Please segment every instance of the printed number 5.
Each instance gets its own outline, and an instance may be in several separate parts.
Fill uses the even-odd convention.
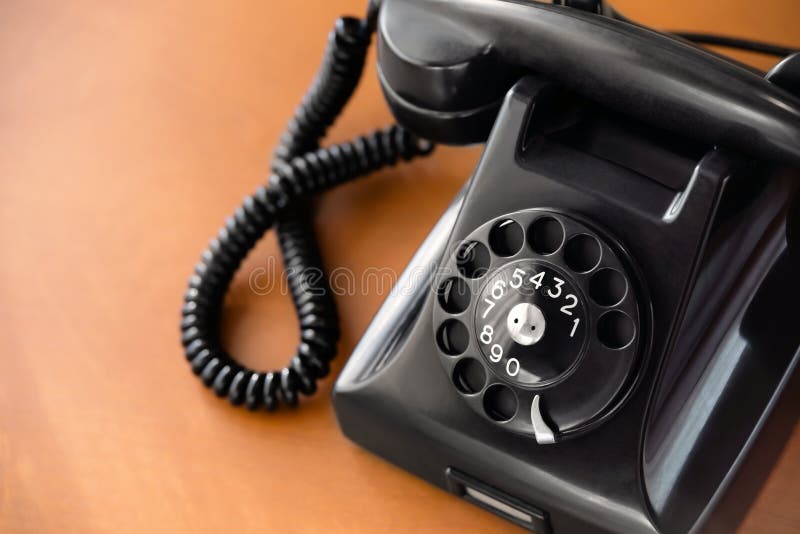
[[[516,268],[513,273],[511,281],[509,285],[514,289],[520,288],[523,282],[524,277],[525,273],[522,269]]]

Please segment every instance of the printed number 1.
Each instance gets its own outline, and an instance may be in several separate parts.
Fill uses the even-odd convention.
[[[580,320],[580,318],[575,318],[573,322],[573,326],[571,330],[570,337],[571,338],[573,337],[579,324]]]

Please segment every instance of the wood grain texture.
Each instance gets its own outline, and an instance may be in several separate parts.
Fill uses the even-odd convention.
[[[339,433],[329,399],[333,376],[298,410],[269,416],[233,408],[213,396],[190,375],[178,342],[178,313],[185,282],[202,248],[239,201],[264,179],[272,147],[315,70],[333,19],[342,12],[361,14],[364,1],[306,2],[139,0],[135,2],[10,0],[0,2],[0,309],[0,532],[409,532],[493,532],[511,528],[507,524],[428,485],[354,446]],[[324,195],[316,219],[327,266],[345,266],[358,273],[369,267],[401,270],[476,163],[481,150],[441,148],[433,158],[392,169]],[[228,300],[224,329],[229,350],[249,364],[265,367],[284,365],[298,332],[288,299],[275,292],[262,296],[250,290],[247,275],[270,265],[278,247],[270,234],[246,261]],[[796,0],[703,2],[618,0],[625,14],[656,26],[760,37],[800,46]],[[800,532],[800,431],[796,430],[741,528],[742,532]],[[372,55],[364,82],[329,139],[343,140],[391,121],[376,83]],[[343,335],[334,377],[386,294],[376,291],[339,298]],[[757,56],[739,56],[767,68],[769,61]]]

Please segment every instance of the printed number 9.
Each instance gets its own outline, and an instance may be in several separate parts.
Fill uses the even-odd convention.
[[[494,344],[491,348],[490,353],[490,360],[495,363],[499,362],[502,359],[503,351],[502,347],[498,344]]]

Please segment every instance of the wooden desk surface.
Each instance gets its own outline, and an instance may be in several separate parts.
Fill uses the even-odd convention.
[[[236,409],[212,396],[189,372],[178,342],[178,312],[187,277],[202,248],[239,201],[263,180],[273,145],[316,68],[330,24],[341,13],[361,14],[364,1],[240,2],[140,0],[136,2],[8,0],[0,4],[0,351],[0,531],[7,532],[278,532],[494,532],[509,525],[430,486],[352,445],[338,431],[328,394],[336,375],[384,297],[376,292],[339,298],[343,336],[334,374],[300,410],[269,415]],[[476,162],[481,148],[441,148],[433,158],[394,169],[324,195],[316,219],[327,264],[361,271],[370,266],[401,270]],[[278,250],[271,234],[247,260],[229,298],[223,330],[232,353],[260,368],[283,365],[295,342],[297,331],[289,300],[275,293],[259,297],[248,289],[247,274],[269,265]],[[703,2],[618,0],[618,6],[630,16],[660,27],[706,30],[768,39],[800,46],[796,0]],[[742,527],[743,532],[800,532],[800,432],[797,428]],[[344,140],[391,120],[378,91],[372,57],[365,81],[329,139]],[[766,68],[768,59],[739,55]]]

